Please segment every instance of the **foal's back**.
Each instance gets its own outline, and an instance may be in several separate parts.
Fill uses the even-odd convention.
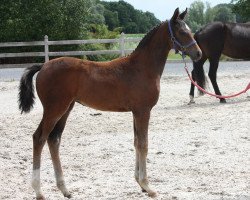
[[[38,95],[43,105],[52,105],[52,103],[45,103],[51,101],[59,102],[63,101],[67,104],[75,101],[93,108],[106,111],[130,111],[136,108],[138,105],[149,104],[150,106],[155,104],[158,98],[159,92],[156,80],[150,79],[146,76],[147,71],[143,70],[141,65],[137,63],[135,59],[131,57],[119,58],[109,62],[95,62],[73,58],[65,57],[48,61],[37,75],[37,89]],[[48,95],[53,93],[53,96]]]

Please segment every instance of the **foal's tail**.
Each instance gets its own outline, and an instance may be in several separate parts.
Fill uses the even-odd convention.
[[[26,69],[20,81],[19,90],[19,108],[21,111],[21,113],[25,112],[28,113],[33,107],[35,97],[34,94],[34,88],[32,80],[34,75],[39,71],[40,71],[43,65],[34,65],[34,66],[26,68]]]

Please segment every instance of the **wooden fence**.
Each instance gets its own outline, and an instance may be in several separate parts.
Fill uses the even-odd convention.
[[[123,56],[130,53],[134,50],[132,49],[125,49],[125,43],[128,42],[138,42],[142,39],[140,38],[126,38],[124,33],[121,33],[120,38],[114,39],[101,39],[79,40],[67,40],[53,41],[49,41],[49,39],[47,35],[44,37],[44,41],[22,42],[10,42],[0,43],[0,48],[11,47],[35,46],[44,46],[44,51],[42,52],[34,52],[12,53],[0,53],[0,58],[5,58],[28,57],[44,57],[45,62],[49,61],[50,56],[51,57],[58,56],[78,56],[91,55],[112,54],[116,54],[122,56]],[[53,45],[73,45],[92,44],[96,44],[96,43],[100,44],[111,43],[118,43],[119,45],[119,49],[117,50],[108,50],[88,51],[69,51],[51,52],[49,51],[49,47]],[[6,64],[0,65],[0,69],[3,68],[20,68],[29,66],[35,64],[39,64],[37,63],[28,63],[24,64]]]

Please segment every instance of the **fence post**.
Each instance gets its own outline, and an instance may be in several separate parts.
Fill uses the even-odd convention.
[[[122,31],[120,38],[120,47],[121,57],[125,56],[125,35]]]
[[[45,50],[44,48],[45,52],[45,62],[48,62],[49,60],[49,48],[48,41],[48,37],[46,34],[44,37],[44,46]]]

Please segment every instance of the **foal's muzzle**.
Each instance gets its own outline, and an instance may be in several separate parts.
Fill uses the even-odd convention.
[[[191,59],[195,62],[196,62],[201,59],[202,55],[202,51],[200,49],[197,49],[189,51],[189,53],[188,53]]]

